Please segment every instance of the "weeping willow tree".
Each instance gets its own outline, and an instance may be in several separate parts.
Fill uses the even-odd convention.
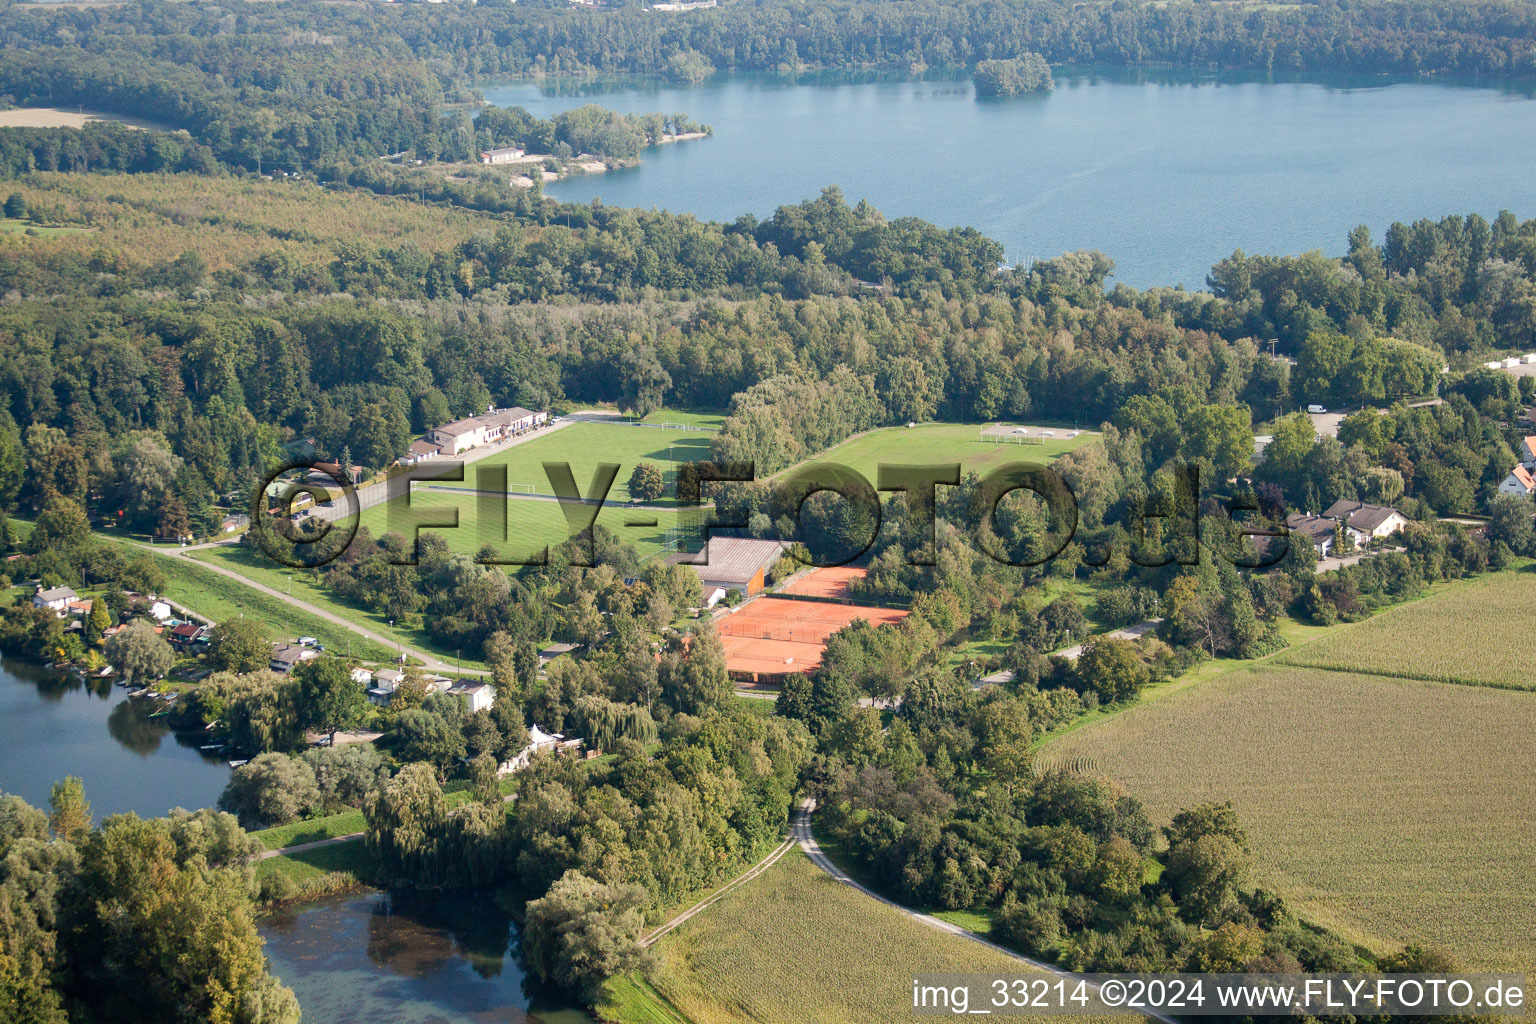
[[[363,809],[367,826],[365,841],[378,866],[379,881],[390,884],[468,888],[492,885],[500,879],[507,861],[508,835],[505,806],[471,802],[451,811],[431,766],[424,763],[409,764],[395,777],[371,794]]]
[[[575,718],[589,747],[609,750],[620,739],[631,739],[643,744],[653,742],[657,737],[657,727],[648,709],[641,705],[615,702],[594,694],[586,694],[576,701]]]
[[[178,724],[187,726],[217,723],[221,733],[235,749],[249,756],[267,752],[292,750],[301,745],[305,735],[298,682],[290,677],[265,670],[238,676],[231,673],[218,673],[208,678],[181,702],[178,712]]]

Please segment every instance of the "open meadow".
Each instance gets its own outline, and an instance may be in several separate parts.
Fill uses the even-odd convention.
[[[894,427],[874,430],[853,438],[807,460],[839,463],[857,471],[876,485],[879,464],[909,464],[930,465],[959,462],[963,473],[974,471],[982,475],[999,466],[1014,462],[1048,463],[1075,448],[1101,437],[1096,431],[1081,431],[1075,439],[1070,428],[1029,426],[1028,443],[1020,443],[1021,438],[997,426],[987,427],[977,424],[931,423],[908,428]],[[1056,437],[1039,437],[1041,429],[1052,429]]]
[[[1536,617],[1536,572],[1524,571],[1494,574],[1448,591],[1385,611],[1361,623],[1333,631],[1326,638],[1280,655],[1276,660],[1286,664],[1416,679],[1527,690],[1536,689],[1536,676],[1523,638]]]
[[[661,964],[654,983],[657,991],[694,1024],[803,1024],[871,1024],[911,1021],[911,978],[918,972],[1030,972],[1021,962],[918,921],[827,876],[795,848],[763,874],[680,927],[656,945]],[[1131,1018],[1093,1018],[1100,1023]]]
[[[1301,916],[1379,952],[1417,941],[1446,951],[1473,969],[1536,969],[1536,819],[1536,761],[1530,750],[1536,727],[1536,697],[1523,693],[1301,668],[1266,667],[1236,671],[1101,720],[1046,745],[1040,761],[1115,779],[1144,803],[1155,823],[1164,823],[1181,808],[1208,801],[1232,801],[1251,839],[1254,882],[1279,892]]]

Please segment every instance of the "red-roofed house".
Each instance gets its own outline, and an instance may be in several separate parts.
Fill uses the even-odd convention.
[[[1536,477],[1523,465],[1516,465],[1499,487],[1499,494],[1511,494],[1524,497],[1530,497],[1536,493]]]
[[[1522,466],[1528,469],[1536,468],[1536,436],[1526,436],[1522,441],[1518,453]]]

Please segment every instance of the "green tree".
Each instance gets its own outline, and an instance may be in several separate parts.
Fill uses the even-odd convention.
[[[104,654],[131,686],[142,686],[152,680],[162,678],[174,666],[175,654],[170,645],[156,633],[152,624],[142,619],[135,619],[107,641]]]
[[[269,666],[272,655],[272,649],[267,638],[266,627],[258,621],[241,617],[226,620],[216,625],[212,631],[209,647],[210,659],[215,669],[237,673],[253,672]]]
[[[49,819],[49,825],[55,836],[75,844],[82,842],[90,831],[92,823],[91,807],[85,796],[82,779],[70,775],[63,781],[52,786],[50,796],[51,813]]]
[[[1150,679],[1150,672],[1138,654],[1132,641],[1111,637],[1102,637],[1085,644],[1076,664],[1076,673],[1082,688],[1096,693],[1103,704],[1134,700]]]
[[[344,662],[334,657],[324,656],[299,666],[295,673],[300,686],[301,714],[307,726],[328,734],[333,746],[336,733],[359,723],[368,706],[366,694],[362,686],[351,678],[350,670]]]
[[[236,815],[244,827],[255,829],[272,827],[294,821],[322,804],[321,795],[313,768],[306,761],[280,753],[263,753],[234,770],[219,800],[219,809]]]
[[[28,550],[34,554],[52,551],[67,553],[76,552],[91,541],[91,529],[89,519],[80,505],[71,499],[63,497],[53,497],[44,507],[35,519],[33,531],[28,543]]]
[[[664,478],[660,469],[652,463],[641,462],[636,464],[628,482],[628,491],[631,498],[643,502],[652,502],[662,497],[665,487]]]
[[[421,708],[408,710],[399,716],[390,740],[398,757],[404,762],[421,762],[432,767],[440,779],[445,779],[452,768],[466,753],[465,741],[460,730],[439,715]]]
[[[586,1002],[594,1001],[605,980],[638,968],[645,960],[641,944],[647,900],[644,888],[630,884],[605,884],[574,870],[567,871],[542,898],[528,903],[522,947],[530,968],[539,979],[575,990]]]
[[[4,205],[5,216],[10,219],[19,220],[26,219],[28,212],[28,205],[24,196],[13,192],[7,198]]]
[[[84,624],[87,642],[94,644],[100,643],[105,632],[111,626],[111,617],[104,597],[98,597],[92,601],[92,606]]]
[[[620,409],[637,418],[643,418],[662,407],[666,393],[672,386],[672,378],[663,367],[653,347],[641,346],[624,352],[620,357],[621,385]]]

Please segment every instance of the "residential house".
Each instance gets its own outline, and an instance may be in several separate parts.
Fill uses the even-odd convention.
[[[495,699],[495,688],[491,683],[476,679],[461,679],[449,688],[448,693],[464,699],[470,714],[490,709]]]
[[[226,533],[235,532],[249,526],[250,521],[248,514],[236,514],[225,517],[220,523],[220,531]]]
[[[166,637],[167,641],[174,646],[182,648],[189,648],[198,644],[205,644],[209,642],[210,631],[208,627],[199,623],[191,622],[182,622],[172,627]]]
[[[33,606],[40,609],[45,608],[55,612],[58,616],[64,616],[69,603],[78,600],[78,595],[71,587],[65,586],[52,588],[44,590],[40,585],[34,593]]]
[[[1511,494],[1523,497],[1530,497],[1536,493],[1536,477],[1525,466],[1517,464],[1506,478],[1499,486],[1498,490],[1500,494]]]
[[[91,613],[93,606],[93,601],[90,599],[77,599],[67,603],[65,607],[65,615],[72,616],[83,618]]]
[[[494,165],[511,163],[520,159],[525,155],[525,149],[513,147],[503,147],[480,152],[480,157],[483,165]]]
[[[149,605],[148,614],[158,622],[164,622],[172,618],[173,614],[173,610],[170,604],[163,600],[154,600]]]
[[[273,652],[269,667],[274,671],[287,674],[292,673],[297,666],[305,662],[318,658],[321,654],[314,649],[296,644],[279,642],[273,644]]]
[[[681,553],[669,556],[668,561],[693,567],[698,572],[705,594],[717,588],[737,591],[749,597],[763,590],[767,572],[788,547],[778,540],[723,537],[711,537],[704,551],[696,555]]]
[[[1522,440],[1517,453],[1522,466],[1529,470],[1536,469],[1536,436],[1526,436]]]
[[[374,687],[368,690],[368,696],[371,702],[380,705],[388,705],[406,674],[403,670],[392,668],[382,668],[373,673]],[[434,674],[423,674],[427,694],[448,692],[453,682],[445,677]]]
[[[412,465],[435,458],[442,454],[443,446],[423,439],[419,439],[412,443],[407,452],[399,461],[405,465]]]
[[[1351,538],[1357,543],[1389,536],[1406,527],[1410,521],[1395,508],[1348,500],[1336,501],[1323,515],[1344,523],[1360,536]]]
[[[1311,541],[1319,557],[1327,557],[1334,548],[1340,523],[1330,518],[1300,513],[1293,513],[1285,518],[1285,526],[1293,536],[1302,536]]]
[[[352,681],[368,689],[374,678],[373,672],[365,668],[356,667],[351,670],[350,675]]]

